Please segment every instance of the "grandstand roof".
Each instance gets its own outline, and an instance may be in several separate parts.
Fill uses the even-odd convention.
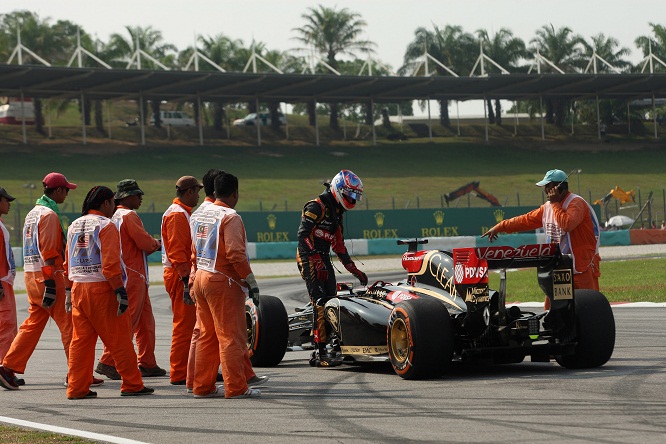
[[[47,98],[76,98],[83,94],[92,99],[132,99],[142,95],[144,99],[175,100],[192,100],[236,102],[252,100],[268,101],[272,100],[291,103],[313,100],[320,102],[363,102],[371,99],[377,102],[395,102],[408,100],[429,99],[468,100],[485,98],[515,100],[524,100],[540,96],[578,99],[593,98],[627,98],[666,97],[666,73],[633,74],[525,74],[491,75],[483,77],[448,77],[342,76],[322,74],[234,73],[211,71],[179,71],[52,67],[33,65],[0,65],[0,96],[19,96]]]

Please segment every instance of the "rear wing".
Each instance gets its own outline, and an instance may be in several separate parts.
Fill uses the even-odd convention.
[[[561,256],[558,244],[533,244],[525,245],[515,248],[508,246],[496,246],[469,248],[459,248],[453,249],[454,275],[456,284],[487,284],[487,271],[493,269],[520,268],[533,268],[551,265]]]
[[[461,259],[465,256],[473,255],[480,260],[485,260],[489,269],[524,268],[534,268],[551,264],[561,256],[558,244],[532,244],[528,245],[523,245],[516,248],[508,246],[494,246],[470,248],[461,248],[453,250],[455,263],[456,254],[460,255]]]
[[[562,255],[558,244],[531,244],[515,248],[508,246],[498,246],[467,248],[458,248],[453,250],[454,274],[454,283],[459,294],[464,295],[466,303],[469,296],[481,293],[488,285],[488,269],[500,269],[500,287],[499,292],[503,307],[506,293],[506,276],[505,269],[510,268],[538,268],[537,275],[540,287],[548,297],[554,300],[568,300],[573,298],[573,275],[571,258]]]

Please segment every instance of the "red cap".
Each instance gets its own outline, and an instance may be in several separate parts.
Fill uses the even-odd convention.
[[[55,172],[51,172],[44,177],[43,182],[45,187],[53,189],[61,187],[65,187],[69,189],[76,189],[77,185],[73,183],[68,182],[67,178],[63,174]]]

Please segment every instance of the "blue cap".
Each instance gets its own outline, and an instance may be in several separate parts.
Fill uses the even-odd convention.
[[[554,169],[547,172],[542,180],[536,183],[537,186],[544,186],[552,182],[557,182],[559,183],[565,181],[567,178],[567,174],[563,171],[558,169]]]

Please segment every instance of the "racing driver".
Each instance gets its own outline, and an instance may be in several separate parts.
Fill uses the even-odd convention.
[[[355,207],[357,201],[362,200],[363,186],[359,176],[348,170],[341,170],[332,180],[330,184],[325,183],[326,190],[313,200],[308,201],[304,207],[298,232],[297,261],[300,273],[306,285],[313,307],[313,338],[315,349],[312,362],[319,367],[326,367],[338,365],[342,362],[336,359],[336,352],[329,354],[326,347],[328,340],[328,326],[324,316],[324,304],[336,295],[336,281],[330,256],[330,249],[334,251],[348,272],[354,275],[364,287],[368,281],[366,274],[359,270],[351,259],[344,244],[343,229],[343,213]]]

